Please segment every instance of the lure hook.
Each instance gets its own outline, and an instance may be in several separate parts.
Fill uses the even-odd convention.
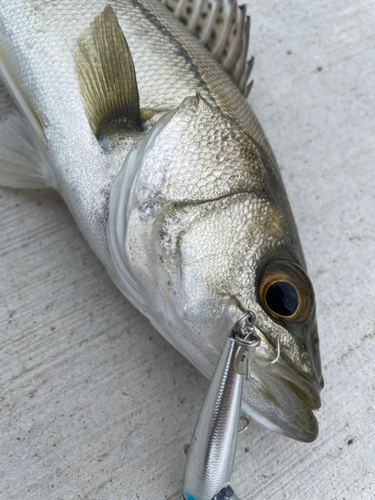
[[[277,353],[276,357],[272,362],[271,360],[271,364],[274,364],[279,360],[280,356],[280,337],[281,336],[277,335]]]
[[[240,417],[240,421],[241,420],[245,422],[243,426],[238,430],[238,434],[240,434],[246,430],[249,426],[250,422],[250,418],[244,415]]]

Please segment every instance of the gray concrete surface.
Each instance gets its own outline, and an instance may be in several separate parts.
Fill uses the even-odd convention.
[[[189,440],[208,382],[154,331],[147,321],[122,297],[82,237],[62,200],[52,191],[18,191],[1,188],[0,193],[0,384],[0,499],[35,499],[68,500],[171,499],[179,497],[184,463],[183,445]],[[316,291],[323,366],[326,384],[319,413],[320,437],[311,445],[290,441],[254,423],[240,438],[232,484],[245,500],[346,500],[375,498],[375,328],[374,324],[375,280],[375,172],[374,168],[375,2],[363,0],[326,1],[322,0],[277,2],[266,0],[249,3],[252,20],[252,52],[257,57],[254,72],[255,84],[250,99],[266,131],[281,166]]]

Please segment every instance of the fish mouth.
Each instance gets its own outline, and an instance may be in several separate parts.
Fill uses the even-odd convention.
[[[321,401],[318,389],[300,373],[287,363],[284,359],[280,358],[279,362],[271,365],[269,361],[255,362],[252,372],[252,378],[244,384],[242,410],[251,417],[258,421],[268,428],[285,436],[303,442],[312,442],[317,438],[319,431],[318,423],[313,411],[320,409]]]
[[[319,392],[314,385],[297,372],[292,368],[288,366],[287,370],[284,367],[284,376],[276,376],[285,387],[289,389],[295,393],[311,410],[316,410],[320,408],[321,404],[321,400]]]

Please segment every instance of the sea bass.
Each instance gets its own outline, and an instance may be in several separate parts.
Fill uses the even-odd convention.
[[[246,98],[252,61],[246,61],[250,25],[244,8],[229,0],[163,0],[164,5],[156,0],[0,0],[0,185],[27,188],[53,187],[62,195],[84,235],[123,294],[143,313],[166,339],[207,377],[212,376],[229,331],[246,310],[256,313],[255,331],[261,340],[253,361],[250,380],[245,383],[241,410],[269,428],[295,439],[312,442],[318,434],[318,424],[312,410],[319,408],[322,380],[314,294],[307,270],[297,231],[274,154]]]

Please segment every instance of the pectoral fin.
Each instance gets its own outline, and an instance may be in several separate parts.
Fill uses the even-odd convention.
[[[6,63],[6,60],[0,52],[0,79],[7,83],[7,91],[11,94],[14,101],[16,103],[36,135],[40,139],[43,144],[46,141],[43,129],[38,117],[29,101],[23,93],[11,68],[11,66]],[[0,86],[4,86],[2,82]]]
[[[50,186],[54,186],[53,173],[45,156],[43,151],[42,144],[35,135],[35,128],[33,131],[29,118],[22,114],[18,108],[8,90],[0,78],[0,185],[9,187],[20,188],[30,188],[35,189]]]
[[[101,14],[96,18],[92,24],[79,40],[76,56],[76,65],[80,88],[86,114],[94,134],[99,137],[108,131],[130,128],[141,130],[141,125],[138,90],[134,65],[130,50],[116,17],[111,7],[107,6]]]

